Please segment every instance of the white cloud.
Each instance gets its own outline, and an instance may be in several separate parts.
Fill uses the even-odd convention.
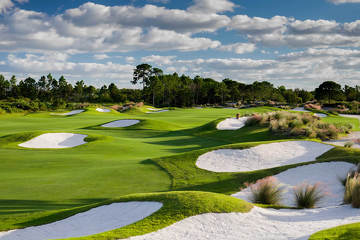
[[[236,5],[232,2],[228,0],[192,0],[194,1],[194,5],[189,7],[188,11],[192,12],[209,13],[216,13],[229,11],[233,11]]]
[[[99,60],[103,60],[109,58],[111,58],[106,54],[95,54],[94,57],[94,59]]]
[[[360,0],[328,0],[328,1],[333,3],[337,5],[339,4],[352,3],[360,3]]]
[[[133,57],[129,56],[130,57],[126,57],[126,59],[125,59],[127,63],[133,63],[137,60]]]
[[[134,66],[127,64],[119,64],[111,62],[103,63],[75,62],[68,61],[67,54],[57,53],[51,53],[43,55],[41,54],[26,54],[25,57],[19,57],[11,53],[8,57],[7,64],[12,74],[21,74],[26,73],[33,76],[40,76],[50,72],[56,75],[60,75],[64,74],[74,81],[83,79],[92,84],[99,86],[115,81],[120,81],[124,87],[124,85],[129,85],[129,81],[131,80]]]
[[[233,17],[232,22],[228,28],[230,30],[234,30],[246,36],[251,42],[268,46],[285,46],[294,48],[301,47],[360,47],[360,21],[356,21],[348,23],[341,24],[334,21],[322,20],[306,20],[302,21],[281,16],[275,16],[271,18],[267,18],[249,17],[245,15],[237,15]]]
[[[211,14],[191,13],[184,10],[169,9],[152,5],[148,5],[138,8],[131,6],[116,6],[110,7],[89,2],[77,8],[68,10],[63,14],[51,16],[39,12],[17,9],[11,12],[8,17],[0,22],[0,33],[2,37],[0,41],[0,51],[66,51],[70,53],[83,52],[124,52],[136,50],[151,50],[164,51],[168,50],[189,51],[205,50],[218,47],[221,43],[204,37],[192,37],[197,32],[212,32],[227,25],[231,19],[225,15]]]
[[[219,49],[225,51],[233,52],[237,54],[241,54],[254,52],[256,49],[256,45],[252,43],[234,43],[236,44],[224,45],[220,46]]]
[[[171,65],[176,57],[177,56],[166,56],[152,55],[150,56],[146,56],[141,59],[142,62],[149,63],[154,63],[160,66],[165,65]]]
[[[14,5],[12,1],[10,0],[0,0],[0,14],[1,14],[5,12],[9,9],[13,7]]]

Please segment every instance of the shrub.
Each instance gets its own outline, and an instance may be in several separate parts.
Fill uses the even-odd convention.
[[[247,120],[246,125],[249,126],[257,125],[260,126],[268,126],[270,131],[277,134],[281,134],[286,136],[309,137],[313,138],[315,137],[319,138],[323,140],[336,139],[338,138],[339,133],[347,133],[351,130],[351,125],[341,124],[336,125],[322,122],[321,119],[309,113],[292,113],[283,111],[281,112],[276,112],[261,114],[254,114]]]
[[[352,206],[356,208],[360,208],[360,164],[358,164],[356,168],[349,171],[345,180],[345,182],[344,203],[348,204],[352,204]]]
[[[255,203],[265,204],[280,205],[281,200],[284,189],[277,183],[277,181],[275,177],[268,177],[263,179],[259,180],[254,184],[252,184],[249,186],[252,193],[252,201]]]
[[[353,187],[352,192],[352,203],[351,201],[352,207],[356,208],[360,208],[360,184],[359,180],[357,180]]]
[[[294,192],[296,205],[299,208],[314,208],[324,197],[325,196],[323,192],[320,188],[320,186],[318,183],[314,185],[306,184],[301,185],[295,188]]]

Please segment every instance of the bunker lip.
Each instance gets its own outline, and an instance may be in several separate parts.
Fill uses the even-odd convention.
[[[203,154],[197,159],[196,166],[202,169],[214,172],[236,172],[253,171],[262,169],[266,169],[299,163],[315,161],[317,157],[323,154],[333,148],[333,146],[316,142],[308,141],[288,141],[286,142],[278,142],[260,145],[246,149],[224,149],[216,150]]]
[[[85,144],[86,142],[83,140],[88,136],[86,135],[81,134],[65,133],[46,133],[41,135],[40,135],[26,142],[19,144],[18,146],[26,148],[48,149],[63,148],[69,148],[74,147]]]
[[[238,119],[234,118],[229,118],[218,123],[217,128],[219,130],[237,130],[245,126],[245,124],[248,119],[248,117],[242,117]]]
[[[0,232],[0,240],[36,240],[59,239],[88,236],[120,228],[139,221],[149,216],[160,209],[162,207],[162,203],[156,202],[133,202],[112,203],[108,205],[97,207],[85,212],[77,214],[68,218],[49,224],[4,232]]]
[[[140,120],[129,119],[125,119],[123,120],[119,120],[108,123],[101,125],[101,127],[114,128],[122,128],[132,126],[137,124],[140,123]]]

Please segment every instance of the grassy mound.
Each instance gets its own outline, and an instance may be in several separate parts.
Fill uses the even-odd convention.
[[[246,123],[247,126],[252,126],[257,125],[264,126],[268,127],[270,131],[276,134],[288,136],[310,138],[319,138],[323,140],[337,139],[339,134],[349,133],[353,125],[345,124],[334,124],[323,122],[320,118],[308,113],[275,112],[270,113],[260,114],[255,114],[251,117],[250,117]]]
[[[56,221],[67,218],[78,213],[87,211],[92,208],[117,202],[140,201],[153,201],[163,203],[163,207],[158,211],[146,218],[133,224],[126,226],[122,228],[90,236],[70,239],[85,240],[95,239],[98,240],[103,240],[127,238],[133,236],[146,234],[163,228],[188,217],[205,213],[212,213],[249,212],[252,208],[252,204],[242,200],[224,195],[204,192],[168,192],[166,193],[159,193],[137,194],[126,196],[83,207],[70,209],[62,211],[57,211],[31,219],[25,223],[17,225],[19,228],[40,225]]]
[[[360,223],[353,223],[355,224],[350,224],[336,227],[329,229],[320,231],[310,236],[309,240],[351,240],[360,239]]]

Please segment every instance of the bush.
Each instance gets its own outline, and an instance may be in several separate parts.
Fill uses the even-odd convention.
[[[275,177],[268,177],[263,179],[259,180],[254,184],[249,185],[250,189],[252,193],[252,201],[255,203],[265,204],[280,205],[281,200],[284,189],[277,183],[277,181]]]
[[[336,139],[338,138],[339,133],[346,133],[350,132],[351,126],[346,124],[338,125],[331,124],[322,122],[322,120],[315,116],[310,113],[292,113],[284,111],[280,112],[276,112],[261,114],[254,114],[247,120],[246,125],[249,126],[257,125],[262,126],[268,126],[270,131],[277,134],[281,134],[287,136],[319,138],[323,140]]]
[[[307,184],[303,184],[295,188],[294,192],[296,205],[299,208],[314,208],[324,197],[325,196],[323,192],[320,188],[320,184],[311,185]]]

